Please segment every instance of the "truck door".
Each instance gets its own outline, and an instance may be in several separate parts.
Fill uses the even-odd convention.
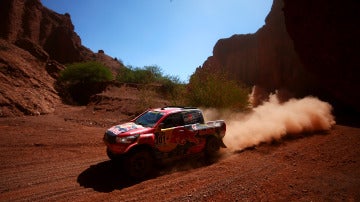
[[[191,145],[187,152],[190,154],[191,153],[197,153],[203,150],[205,146],[206,142],[206,137],[202,136],[199,136],[199,131],[198,129],[200,125],[204,124],[204,119],[200,110],[191,110],[191,111],[185,112],[183,115],[185,127],[185,132],[183,136]]]
[[[193,153],[197,153],[202,150],[205,144],[205,141],[197,136],[198,131],[193,129],[192,130],[192,125],[200,121],[195,119],[197,118],[196,114],[187,112],[178,112],[170,115],[162,122],[163,126],[160,133],[157,134],[155,141],[156,146],[160,152],[166,152],[169,157],[174,156],[180,156]]]
[[[189,127],[185,126],[184,117],[186,113],[180,112],[170,115],[162,122],[163,126],[160,133],[157,134],[155,141],[156,146],[160,152],[165,152],[168,157],[182,156],[188,154],[197,152],[198,151],[193,149],[198,145],[199,141],[196,137],[196,131],[192,130],[189,130]]]
[[[163,124],[161,131],[156,135],[155,140],[155,145],[157,149],[161,152],[169,152],[169,155],[177,155],[177,154],[173,152],[177,147],[178,143],[178,134],[183,132],[184,130],[183,124],[184,126],[183,118],[181,113],[175,113],[170,115],[164,120],[163,119],[162,126]]]

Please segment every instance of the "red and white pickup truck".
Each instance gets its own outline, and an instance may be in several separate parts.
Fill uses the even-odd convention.
[[[138,116],[130,122],[114,126],[110,128],[106,131],[103,139],[107,147],[107,154],[111,160],[123,160],[121,161],[129,176],[135,178],[142,178],[148,175],[151,171],[156,162],[160,160],[182,158],[194,154],[203,153],[207,156],[211,156],[217,153],[220,147],[226,147],[222,140],[225,135],[226,125],[223,120],[211,121],[204,123],[204,117],[200,109],[189,107],[165,107],[148,110]]]

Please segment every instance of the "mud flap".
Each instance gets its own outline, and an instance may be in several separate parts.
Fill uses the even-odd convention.
[[[220,142],[220,147],[224,148],[228,148],[227,147],[222,140],[218,141]]]

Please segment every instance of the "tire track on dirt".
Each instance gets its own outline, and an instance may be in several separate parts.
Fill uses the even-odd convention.
[[[23,187],[23,188],[13,191],[1,194],[0,197],[0,201],[52,201],[56,199],[60,199],[65,201],[73,198],[77,198],[82,195],[86,193],[91,191],[91,189],[85,189],[81,187],[76,184],[76,177],[74,181],[73,176],[65,176],[62,180],[50,182],[34,186]]]
[[[15,190],[24,187],[31,186],[35,186],[41,184],[48,183],[53,181],[60,180],[67,177],[77,177],[80,173],[82,171],[91,165],[98,163],[102,161],[107,160],[103,157],[101,158],[91,159],[83,161],[79,161],[76,159],[54,163],[45,163],[41,164],[35,163],[32,166],[20,167],[16,169],[10,169],[2,170],[1,173],[2,178],[1,183],[3,188],[0,188],[0,193],[6,192],[6,190]]]
[[[77,179],[80,173],[82,172],[90,166],[106,160],[103,156],[102,158],[89,159],[84,161],[78,161],[75,159],[70,161],[39,165],[18,170],[19,175],[12,171],[11,171],[3,176],[6,176],[5,180],[1,182],[3,188],[0,191],[0,201],[8,200],[13,201],[37,201],[41,200],[48,201],[51,199],[61,198],[65,195],[67,199],[89,191],[78,184]]]

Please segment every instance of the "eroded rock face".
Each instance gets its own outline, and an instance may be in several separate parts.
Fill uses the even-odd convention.
[[[266,19],[266,24],[254,34],[240,35],[235,35],[229,38],[219,40],[213,50],[213,55],[206,60],[201,68],[197,69],[196,73],[201,73],[202,69],[228,72],[231,78],[241,81],[250,86],[256,85],[268,92],[279,90],[295,97],[300,97],[308,95],[318,96],[322,99],[329,101],[341,110],[345,105],[360,112],[360,94],[355,92],[360,86],[359,64],[357,60],[360,48],[359,41],[360,32],[358,26],[360,21],[359,2],[354,0],[339,1],[283,0],[274,0],[271,11]]]
[[[74,31],[74,27],[71,21],[69,14],[59,14],[52,11],[43,6],[39,0],[0,0],[0,7],[0,102],[0,116],[10,116],[33,115],[44,114],[53,112],[58,104],[61,104],[61,100],[68,99],[59,97],[64,90],[56,82],[60,72],[66,67],[62,64],[93,60],[98,61],[109,67],[115,76],[119,68],[123,67],[122,63],[110,57],[103,53],[94,53],[89,49],[81,45],[80,37]]]
[[[31,41],[44,49],[49,54],[50,58],[56,60],[61,63],[70,63],[83,60],[90,50],[88,50],[82,46],[80,38],[74,31],[74,27],[71,21],[69,13],[64,15],[56,13],[48,9],[41,4],[40,0],[2,0],[0,3],[0,16],[2,20],[0,22],[0,37],[14,44],[16,41],[25,39]]]
[[[23,39],[17,39],[19,40],[15,41],[15,45],[16,45],[21,48],[27,51],[31,54],[38,59],[42,61],[47,61],[49,58],[49,56],[47,52],[43,50],[40,46],[31,41],[32,40],[21,38]]]
[[[342,1],[336,0],[319,0],[315,1],[307,0],[284,0],[284,11],[286,26],[288,32],[294,42],[295,49],[304,65],[305,69],[310,72],[315,77],[318,82],[317,84],[319,88],[325,96],[334,101],[335,104],[340,106],[348,106],[360,112],[360,95],[358,92],[360,88],[360,70],[359,56],[360,52],[360,30],[359,26],[360,22],[360,2],[355,0],[346,0]]]
[[[304,78],[308,79],[307,73],[303,68],[301,63],[294,49],[292,41],[286,30],[284,18],[282,11],[283,4],[282,0],[275,0],[270,13],[266,19],[266,24],[254,34],[238,35],[234,35],[229,38],[219,40],[216,44],[213,50],[213,56],[209,57],[201,67],[205,69],[219,70],[228,72],[232,79],[239,80],[250,86],[257,85],[269,92],[274,92],[275,90],[286,89],[290,91],[298,92],[298,94],[303,95],[307,93],[307,88],[302,85]]]
[[[92,52],[81,45],[81,41],[78,35],[74,31],[74,27],[68,14],[62,15],[54,12],[42,6],[40,0],[1,0],[0,5],[0,88],[1,93],[0,100],[0,116],[40,115],[41,114],[52,113],[61,101],[57,91],[55,90],[54,85],[60,71],[65,68],[61,63],[80,61],[85,58],[83,55],[91,55]]]
[[[4,40],[0,39],[0,117],[10,116],[31,115],[37,115],[50,113],[54,112],[55,108],[61,101],[56,91],[53,86],[54,86],[55,79],[48,74],[46,67],[46,62],[40,60],[28,52]]]

